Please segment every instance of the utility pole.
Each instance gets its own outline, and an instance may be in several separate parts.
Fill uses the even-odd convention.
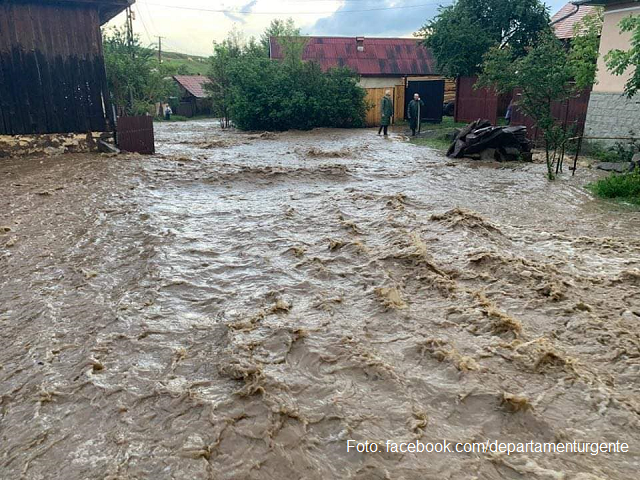
[[[130,49],[132,48],[134,42],[133,29],[133,13],[130,7],[126,7],[126,30],[127,42]]]
[[[158,60],[161,65],[162,61],[162,41],[161,43],[162,38],[164,38],[166,37],[158,36]]]
[[[126,12],[126,30],[127,42],[132,58],[135,58],[134,48],[133,23],[133,13],[130,7],[127,7]],[[129,85],[129,115],[133,109],[134,102],[133,89],[131,85]]]

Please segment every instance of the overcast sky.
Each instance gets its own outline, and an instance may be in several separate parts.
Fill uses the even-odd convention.
[[[234,25],[248,36],[259,36],[272,19],[292,17],[304,34],[340,36],[409,36],[437,13],[438,5],[448,5],[453,0],[226,0],[220,3],[207,0],[137,0],[133,8],[135,15],[134,28],[145,44],[157,43],[157,35],[163,36],[163,49],[196,55],[209,56],[212,50],[212,42],[222,40]],[[566,0],[545,0],[552,14],[561,8]],[[125,17],[120,14],[109,25],[122,25]]]

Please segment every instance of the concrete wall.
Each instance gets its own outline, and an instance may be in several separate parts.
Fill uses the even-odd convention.
[[[610,51],[614,49],[628,50],[630,48],[631,32],[620,34],[619,24],[622,19],[630,15],[640,15],[640,4],[637,2],[630,2],[611,5],[605,8],[603,29],[599,51],[597,83],[594,87],[593,92],[623,92],[624,86],[631,73],[619,76],[609,73],[604,62],[604,56]]]
[[[585,129],[585,136],[626,137],[630,136],[629,130],[633,130],[636,136],[640,136],[640,95],[636,95],[632,100],[618,93],[592,91],[590,98]],[[606,141],[602,140],[603,143],[614,144],[615,140]]]

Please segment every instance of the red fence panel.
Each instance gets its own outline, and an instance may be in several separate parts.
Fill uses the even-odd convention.
[[[591,89],[580,91],[579,94],[565,102],[557,102],[552,105],[552,114],[556,121],[564,127],[568,131],[572,131],[577,135],[581,135],[584,130]],[[527,128],[527,135],[530,140],[538,140],[541,135],[540,130],[536,127],[534,122],[531,118],[527,116],[516,107],[512,114],[511,125],[525,125]],[[519,92],[516,88],[514,96],[517,100]]]
[[[143,154],[151,154],[155,153],[155,149],[153,123],[153,117],[149,116],[128,116],[124,117],[119,117],[117,123],[117,144],[120,149],[129,152],[135,152]]]
[[[479,89],[473,89],[478,77],[460,77],[457,79],[455,111],[454,117],[456,122],[471,122],[478,119],[484,119],[488,120],[495,125],[497,121],[497,117],[499,98],[494,91],[485,88]]]

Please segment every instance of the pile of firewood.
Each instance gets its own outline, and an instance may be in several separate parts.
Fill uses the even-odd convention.
[[[527,131],[526,126],[502,126],[496,127],[486,120],[476,120],[465,127],[457,133],[447,152],[447,156],[454,158],[460,158],[465,157],[484,160],[511,161],[523,160],[528,161],[532,160],[531,145],[526,137]]]

